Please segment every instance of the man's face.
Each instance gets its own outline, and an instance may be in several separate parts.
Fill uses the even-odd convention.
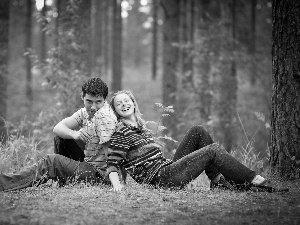
[[[92,96],[88,94],[87,94],[83,97],[82,95],[82,99],[84,103],[84,105],[90,117],[93,117],[97,110],[98,110],[103,107],[104,103],[105,103],[105,99],[104,98],[100,96],[98,97]]]

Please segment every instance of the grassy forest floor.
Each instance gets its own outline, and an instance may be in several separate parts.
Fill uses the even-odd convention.
[[[284,184],[290,187],[290,192],[285,193],[245,192],[235,192],[219,190],[209,190],[208,186],[193,186],[179,191],[159,189],[154,189],[142,186],[130,181],[123,192],[119,193],[112,192],[111,188],[106,186],[91,186],[84,184],[79,184],[58,188],[51,184],[36,188],[28,188],[22,191],[0,193],[0,225],[41,224],[45,225],[52,224],[119,224],[179,224],[183,225],[192,224],[262,224],[282,224],[295,225],[300,224],[300,182],[289,182]]]
[[[284,193],[273,193],[235,192],[219,190],[210,190],[208,180],[205,175],[201,175],[198,179],[183,190],[175,190],[155,189],[138,185],[130,179],[124,191],[120,193],[114,193],[109,186],[92,186],[88,184],[74,184],[59,188],[53,183],[49,182],[41,187],[28,188],[24,190],[11,192],[0,192],[0,225],[39,224],[47,225],[54,224],[160,224],[251,224],[300,224],[300,181],[281,181],[280,184],[290,188],[290,192]],[[124,83],[123,88],[132,90],[136,96],[146,120],[158,120],[160,115],[157,111],[154,103],[161,102],[161,85],[159,80],[152,82],[149,72],[141,73],[137,70],[131,69],[125,71]]]

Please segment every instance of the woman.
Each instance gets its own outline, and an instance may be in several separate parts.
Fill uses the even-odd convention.
[[[190,129],[179,146],[172,160],[164,158],[161,151],[160,146],[155,143],[153,138],[145,125],[145,121],[141,117],[137,102],[131,92],[126,90],[117,92],[113,95],[110,103],[118,118],[118,122],[116,130],[111,139],[110,148],[107,161],[107,174],[113,186],[113,191],[121,191],[124,186],[120,183],[118,171],[122,165],[125,168],[136,182],[148,184],[160,187],[176,187],[181,188],[191,181],[197,178],[204,170],[214,186],[219,183],[231,190],[235,189],[228,181],[234,182],[236,184],[249,184],[248,186],[263,188],[267,191],[286,191],[289,189],[277,189],[270,186],[266,186],[267,180],[242,164],[229,154],[219,145],[213,142],[209,134],[200,126],[195,126]]]

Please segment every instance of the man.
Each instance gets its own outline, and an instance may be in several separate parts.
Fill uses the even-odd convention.
[[[71,116],[66,118],[61,121],[54,127],[53,132],[57,135],[54,139],[54,153],[59,154],[78,161],[85,161],[90,163],[97,167],[99,171],[104,173],[106,168],[106,161],[108,142],[115,129],[117,118],[112,110],[106,100],[108,93],[108,86],[99,78],[92,78],[83,84],[81,96],[85,107],[80,109]],[[94,116],[97,111],[97,121]]]
[[[18,173],[10,174],[0,174],[0,191],[6,191],[15,190],[45,183],[48,179],[59,180],[62,185],[68,180],[85,181],[93,183],[98,183],[109,184],[109,181],[105,180],[106,160],[108,141],[111,135],[114,131],[117,119],[106,101],[108,90],[107,85],[99,78],[90,78],[83,84],[81,96],[85,107],[77,111],[73,115],[62,120],[54,127],[53,131],[58,137],[55,138],[55,152],[59,154],[50,154],[41,159],[38,163]],[[97,120],[93,117],[97,112]]]

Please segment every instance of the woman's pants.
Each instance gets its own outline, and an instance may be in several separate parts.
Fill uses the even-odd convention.
[[[20,189],[32,186],[37,186],[41,184],[46,182],[50,179],[57,180],[61,183],[64,183],[68,180],[84,181],[92,183],[108,183],[104,179],[91,164],[84,162],[76,161],[58,154],[50,154],[45,157],[38,162],[37,165],[34,165],[18,173],[10,174],[0,174],[0,191],[8,191]]]
[[[199,176],[204,170],[209,179],[213,180],[216,177],[221,173],[226,179],[232,181],[236,184],[241,184],[252,181],[256,174],[256,173],[245,166],[238,161],[219,145],[213,142],[209,134],[200,126],[193,126],[187,133],[174,155],[173,163],[161,169],[155,181],[158,186],[171,187],[182,187]]]

